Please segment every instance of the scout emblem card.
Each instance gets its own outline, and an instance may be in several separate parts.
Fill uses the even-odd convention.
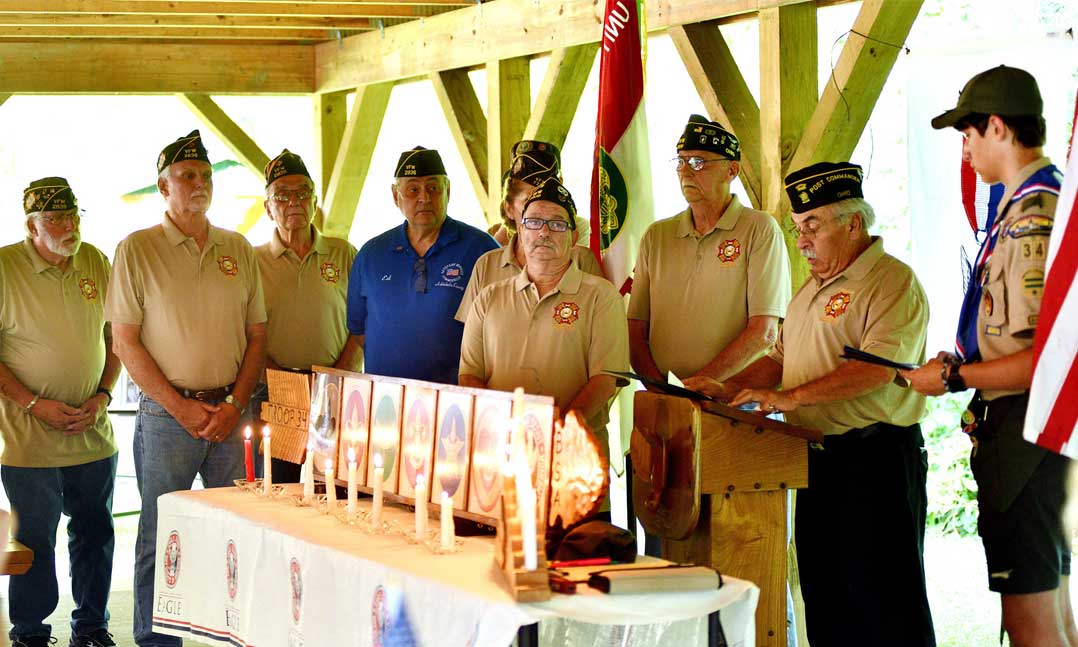
[[[539,396],[525,396],[522,419],[527,455],[532,474],[533,485],[536,489],[537,503],[540,513],[540,519],[545,522],[548,501],[552,456],[554,408],[553,398]]]
[[[416,497],[417,478],[421,473],[428,482],[427,498],[429,500],[436,419],[436,409],[438,392],[434,387],[408,384],[404,388],[403,422],[401,436],[401,475],[399,481],[398,494],[408,497]]]
[[[343,381],[343,390],[341,432],[338,455],[337,474],[346,476],[348,463],[348,449],[354,449],[357,466],[357,485],[364,485],[366,481],[368,450],[371,421],[371,402],[372,384],[370,380],[351,376],[346,376]]]
[[[309,419],[309,442],[313,445],[314,457],[314,471],[319,474],[324,473],[324,464],[327,459],[336,464],[340,423],[341,401],[341,384],[343,379],[339,376],[315,371],[314,378]]]
[[[510,428],[512,402],[510,394],[497,394],[486,392],[475,397],[474,417],[472,439],[472,460],[470,472],[467,510],[473,513],[493,517],[500,515],[500,502],[502,486],[502,471],[507,459],[506,451]]]
[[[440,392],[438,397],[437,430],[434,457],[434,468],[431,492],[431,502],[440,503],[442,492],[447,492],[453,500],[453,508],[463,510],[467,508],[468,472],[469,474],[474,396],[468,393],[459,393],[447,390]]]

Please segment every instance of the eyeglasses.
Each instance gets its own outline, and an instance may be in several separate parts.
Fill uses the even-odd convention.
[[[825,223],[817,219],[814,219],[807,222],[803,227],[799,227],[796,223],[791,225],[787,229],[788,233],[793,237],[803,237],[807,239],[812,239],[816,237]]]
[[[524,228],[535,231],[541,230],[545,226],[552,232],[562,233],[571,229],[570,223],[564,220],[559,219],[549,220],[531,217],[532,218],[523,218],[521,222]]]
[[[50,226],[65,225],[69,222],[74,224],[78,224],[82,214],[78,211],[70,211],[70,212],[53,215],[39,215],[38,219],[42,222]]]
[[[427,271],[426,262],[424,257],[420,257],[416,261],[413,267],[414,279],[414,290],[419,293],[425,293],[428,291],[427,284]]]
[[[728,161],[722,158],[714,159],[706,159],[696,156],[684,157],[678,156],[669,160],[675,164],[676,170],[680,171],[687,165],[694,171],[699,171],[703,169],[706,164],[718,162]]]
[[[271,194],[270,199],[278,203],[285,204],[289,203],[293,199],[300,203],[304,202],[311,198],[312,194],[311,190],[298,190],[294,191],[282,191]]]

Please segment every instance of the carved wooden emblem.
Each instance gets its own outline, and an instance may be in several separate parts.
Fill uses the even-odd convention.
[[[549,525],[563,529],[599,511],[609,484],[609,463],[604,451],[577,411],[570,411],[566,416],[565,423],[555,422],[550,490]]]

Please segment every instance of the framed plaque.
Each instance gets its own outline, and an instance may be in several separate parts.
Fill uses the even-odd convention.
[[[404,388],[403,423],[401,433],[401,469],[397,494],[408,497],[415,497],[418,474],[423,474],[428,482],[427,498],[430,498],[430,486],[432,472],[438,393],[434,385],[429,386],[413,385],[409,383]]]
[[[472,422],[474,401],[474,395],[446,390],[439,392],[433,479],[432,478],[431,501],[441,503],[441,492],[446,492],[451,496],[454,509],[466,510],[468,502],[467,494],[470,463]]]
[[[506,452],[511,420],[512,395],[486,391],[475,397],[472,431],[472,459],[468,484],[468,512],[493,517],[500,515],[500,501],[502,485],[502,471],[506,461]]]
[[[309,442],[313,445],[314,457],[314,472],[323,475],[325,461],[330,460],[336,466],[340,426],[342,376],[314,370],[309,419]]]
[[[396,493],[401,456],[400,451],[402,408],[404,387],[399,383],[376,381],[372,385],[371,404],[371,422],[368,466],[366,482],[370,487],[376,478],[374,456],[380,456],[383,464],[381,472],[384,491],[390,493]]]
[[[348,475],[348,448],[354,449],[357,463],[357,480],[359,485],[365,485],[366,481],[367,463],[371,416],[371,402],[372,384],[370,380],[358,377],[346,376],[343,381],[343,390],[341,432],[339,445],[337,475]]]

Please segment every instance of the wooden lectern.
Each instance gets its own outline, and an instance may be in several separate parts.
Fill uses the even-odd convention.
[[[786,645],[787,521],[787,489],[808,487],[808,442],[822,442],[822,434],[718,404],[641,391],[635,394],[633,431],[629,448],[634,466],[633,501],[636,513],[647,532],[661,536],[664,559],[708,565],[724,573],[754,582],[762,590],[756,616],[756,644],[760,647]]]

